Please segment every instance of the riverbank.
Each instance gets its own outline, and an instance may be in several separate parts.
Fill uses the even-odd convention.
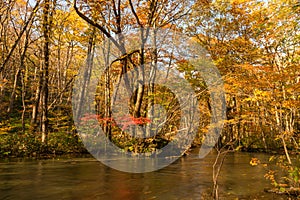
[[[15,157],[13,158],[20,157],[45,158],[51,158],[60,155],[84,155],[89,153],[84,147],[80,139],[76,134],[68,133],[50,133],[46,144],[42,143],[40,137],[29,133],[22,134],[12,133],[5,133],[0,135],[0,158]]]
[[[86,149],[81,141],[79,136],[75,133],[62,133],[58,132],[49,134],[47,144],[41,143],[41,137],[27,133],[23,134],[11,133],[4,133],[0,134],[0,158],[20,158],[25,157],[41,159],[51,158],[63,155],[73,157],[71,156],[75,156],[88,155],[89,153]],[[240,152],[265,153],[281,155],[285,154],[283,148],[269,148],[267,149],[259,147],[255,148],[253,147],[249,148],[249,147],[240,146],[238,147],[234,147],[236,151]],[[192,145],[191,149],[197,149],[202,145],[198,142],[196,142]],[[291,149],[289,151],[291,155],[296,154],[300,153]]]

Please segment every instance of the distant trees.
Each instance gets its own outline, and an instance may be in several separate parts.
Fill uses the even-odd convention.
[[[288,158],[289,149],[299,149],[299,70],[299,43],[299,3],[295,1],[276,0],[271,2],[259,1],[175,1],[158,0],[144,1],[120,1],[116,0],[102,1],[83,1],[39,0],[35,1],[13,0],[0,2],[0,132],[9,134],[18,133],[25,136],[29,134],[42,142],[47,142],[47,134],[51,139],[51,134],[57,132],[75,133],[71,114],[71,104],[72,86],[79,69],[84,68],[88,79],[96,62],[95,55],[97,44],[109,38],[118,55],[114,60],[108,58],[104,64],[105,72],[102,78],[104,85],[99,85],[98,92],[95,98],[97,110],[102,119],[100,123],[111,140],[118,130],[112,124],[112,108],[115,104],[116,93],[111,92],[118,89],[121,79],[127,79],[125,74],[142,65],[148,65],[150,70],[141,70],[135,73],[136,79],[128,79],[124,89],[133,93],[128,105],[131,115],[140,125],[153,117],[153,105],[164,100],[168,103],[164,108],[174,108],[172,128],[162,130],[176,135],[176,121],[180,116],[172,93],[165,88],[150,84],[142,84],[148,76],[152,80],[156,80],[159,63],[168,66],[170,60],[176,62],[177,70],[182,73],[195,90],[204,116],[200,123],[199,136],[196,143],[201,144],[203,135],[208,131],[211,113],[210,94],[201,74],[195,74],[192,68],[182,60],[176,60],[170,51],[158,52],[156,47],[159,46],[157,28],[165,28],[180,33],[184,32],[206,49],[208,53],[207,57],[211,58],[220,71],[225,83],[227,106],[227,119],[222,138],[223,144],[234,143],[236,147],[247,149],[254,148],[263,148],[267,150],[282,146]],[[133,48],[126,46],[125,36],[131,34],[131,30],[140,30],[132,38],[140,42]],[[135,149],[142,148],[142,140],[137,142]],[[147,42],[150,38],[153,42],[150,49]],[[83,117],[78,106],[77,111],[79,117]],[[164,144],[173,137],[161,140]],[[149,135],[151,125],[145,134]],[[82,97],[88,91],[82,91]]]
[[[4,1],[0,3],[1,20],[0,31],[1,58],[0,61],[0,80],[1,122],[0,129],[2,133],[12,132],[11,134],[16,133],[33,134],[42,142],[46,143],[47,136],[49,132],[58,131],[63,131],[74,132],[71,119],[71,93],[72,83],[79,67],[84,63],[85,45],[88,37],[86,32],[87,27],[74,11],[68,8],[65,2],[52,0],[36,1],[29,1],[17,0],[15,1]]]
[[[222,140],[223,145],[233,146],[237,150],[242,149],[247,150],[260,148],[266,151],[279,150],[286,155],[271,156],[270,160],[275,162],[287,175],[283,177],[271,169],[266,176],[278,190],[290,194],[299,187],[299,179],[300,171],[298,167],[297,157],[291,157],[290,152],[299,152],[300,95],[299,97],[300,49],[299,32],[300,34],[299,2],[282,0],[274,1],[262,1],[234,0],[232,1],[214,1],[210,2],[198,1],[194,6],[189,22],[187,32],[193,35],[208,51],[222,75],[225,85],[227,104],[227,118],[225,127],[222,134]],[[219,158],[220,152],[217,147],[218,155],[213,171],[217,171],[214,181],[215,198],[218,199],[216,183],[219,168],[215,169],[215,165],[223,160]],[[281,186],[282,182],[288,183],[285,187]]]
[[[206,47],[222,74],[226,85],[227,101],[227,124],[223,138],[226,142],[238,140],[238,144],[247,148],[262,146],[267,150],[280,142],[286,147],[286,141],[295,148],[295,138],[299,132],[299,86],[299,43],[299,9],[296,1],[257,2],[253,1],[218,1],[207,3],[200,1],[195,5],[191,19],[189,31],[193,32],[200,44]]]
[[[105,64],[105,74],[103,78],[104,83],[100,86],[98,98],[99,106],[103,110],[98,110],[100,115],[104,120],[103,129],[111,140],[113,133],[112,120],[112,109],[115,105],[116,93],[113,91],[118,91],[123,77],[125,81],[125,88],[132,96],[129,102],[129,113],[132,117],[141,122],[146,119],[151,119],[153,116],[153,107],[155,99],[154,96],[158,94],[161,90],[153,83],[156,78],[157,68],[160,59],[162,60],[158,52],[158,47],[156,46],[157,38],[156,28],[171,27],[177,28],[176,23],[188,14],[190,6],[187,2],[174,1],[172,2],[160,0],[144,1],[104,1],[106,2],[92,1],[87,2],[74,0],[74,8],[79,16],[92,26],[98,29],[104,37],[111,39],[111,49],[115,48],[118,56],[114,61]],[[138,37],[136,40],[137,46],[133,48],[125,44],[131,41],[126,41],[125,36],[129,34],[132,30],[137,30],[137,34],[132,37]],[[136,71],[133,79],[128,78],[127,72]],[[151,126],[150,124],[144,134],[150,136]],[[150,65],[149,71],[141,67],[139,71],[137,68],[145,65]],[[139,146],[143,146],[142,140],[138,140]],[[111,56],[107,51],[107,58]],[[149,47],[149,41],[153,42]],[[131,129],[131,133],[137,131]],[[137,152],[137,146],[133,150]],[[166,58],[171,55],[165,54]],[[127,120],[131,121],[129,116]]]

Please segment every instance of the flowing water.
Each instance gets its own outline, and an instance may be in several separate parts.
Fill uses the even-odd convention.
[[[174,163],[167,167],[158,171],[141,174],[133,174],[116,171],[104,165],[92,158],[57,158],[49,160],[4,160],[0,162],[0,199],[26,199],[70,199],[74,200],[79,199],[124,200],[157,199],[167,200],[178,199],[209,199],[208,193],[212,190],[212,165],[217,154],[211,152],[204,160],[197,157],[197,150],[195,150],[189,155],[181,158]],[[219,191],[221,199],[284,199],[284,197],[277,196],[263,192],[264,188],[271,187],[270,183],[263,177],[267,170],[262,164],[256,166],[251,166],[249,162],[253,156],[260,159],[262,163],[268,161],[269,155],[257,153],[235,153],[227,155],[219,177]]]

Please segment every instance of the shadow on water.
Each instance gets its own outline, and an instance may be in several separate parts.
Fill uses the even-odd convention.
[[[0,162],[0,199],[91,199],[127,200],[152,199],[210,199],[208,195],[212,187],[212,165],[216,156],[213,152],[203,159],[198,158],[198,151],[194,150],[190,155],[181,158],[169,166],[159,171],[141,174],[133,174],[120,172],[110,168],[91,158],[58,159],[33,161],[4,161]],[[264,193],[263,189],[270,186],[269,182],[263,177],[267,170],[261,165],[254,167],[248,164],[252,157],[257,157],[263,162],[267,162],[269,155],[265,154],[245,153],[236,153],[234,154],[228,154],[224,163],[219,180],[220,195],[221,199],[283,199],[285,198],[272,194]]]

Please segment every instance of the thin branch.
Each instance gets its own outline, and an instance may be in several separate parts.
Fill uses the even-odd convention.
[[[48,106],[48,110],[50,110],[60,97],[68,88],[70,84],[74,81],[74,78],[78,75],[74,75],[69,81],[64,88],[64,89],[59,92],[54,99],[52,103]]]
[[[129,0],[129,5],[130,3],[131,10],[136,20],[140,27],[144,27],[143,26],[140,21],[138,16],[134,8],[131,0]]]
[[[123,55],[119,58],[118,58],[111,62],[113,63],[110,64],[110,69],[111,67],[115,62],[120,61],[121,61],[128,58],[135,53],[140,53],[140,51],[138,50],[133,50],[132,52],[128,53],[127,53]]]

